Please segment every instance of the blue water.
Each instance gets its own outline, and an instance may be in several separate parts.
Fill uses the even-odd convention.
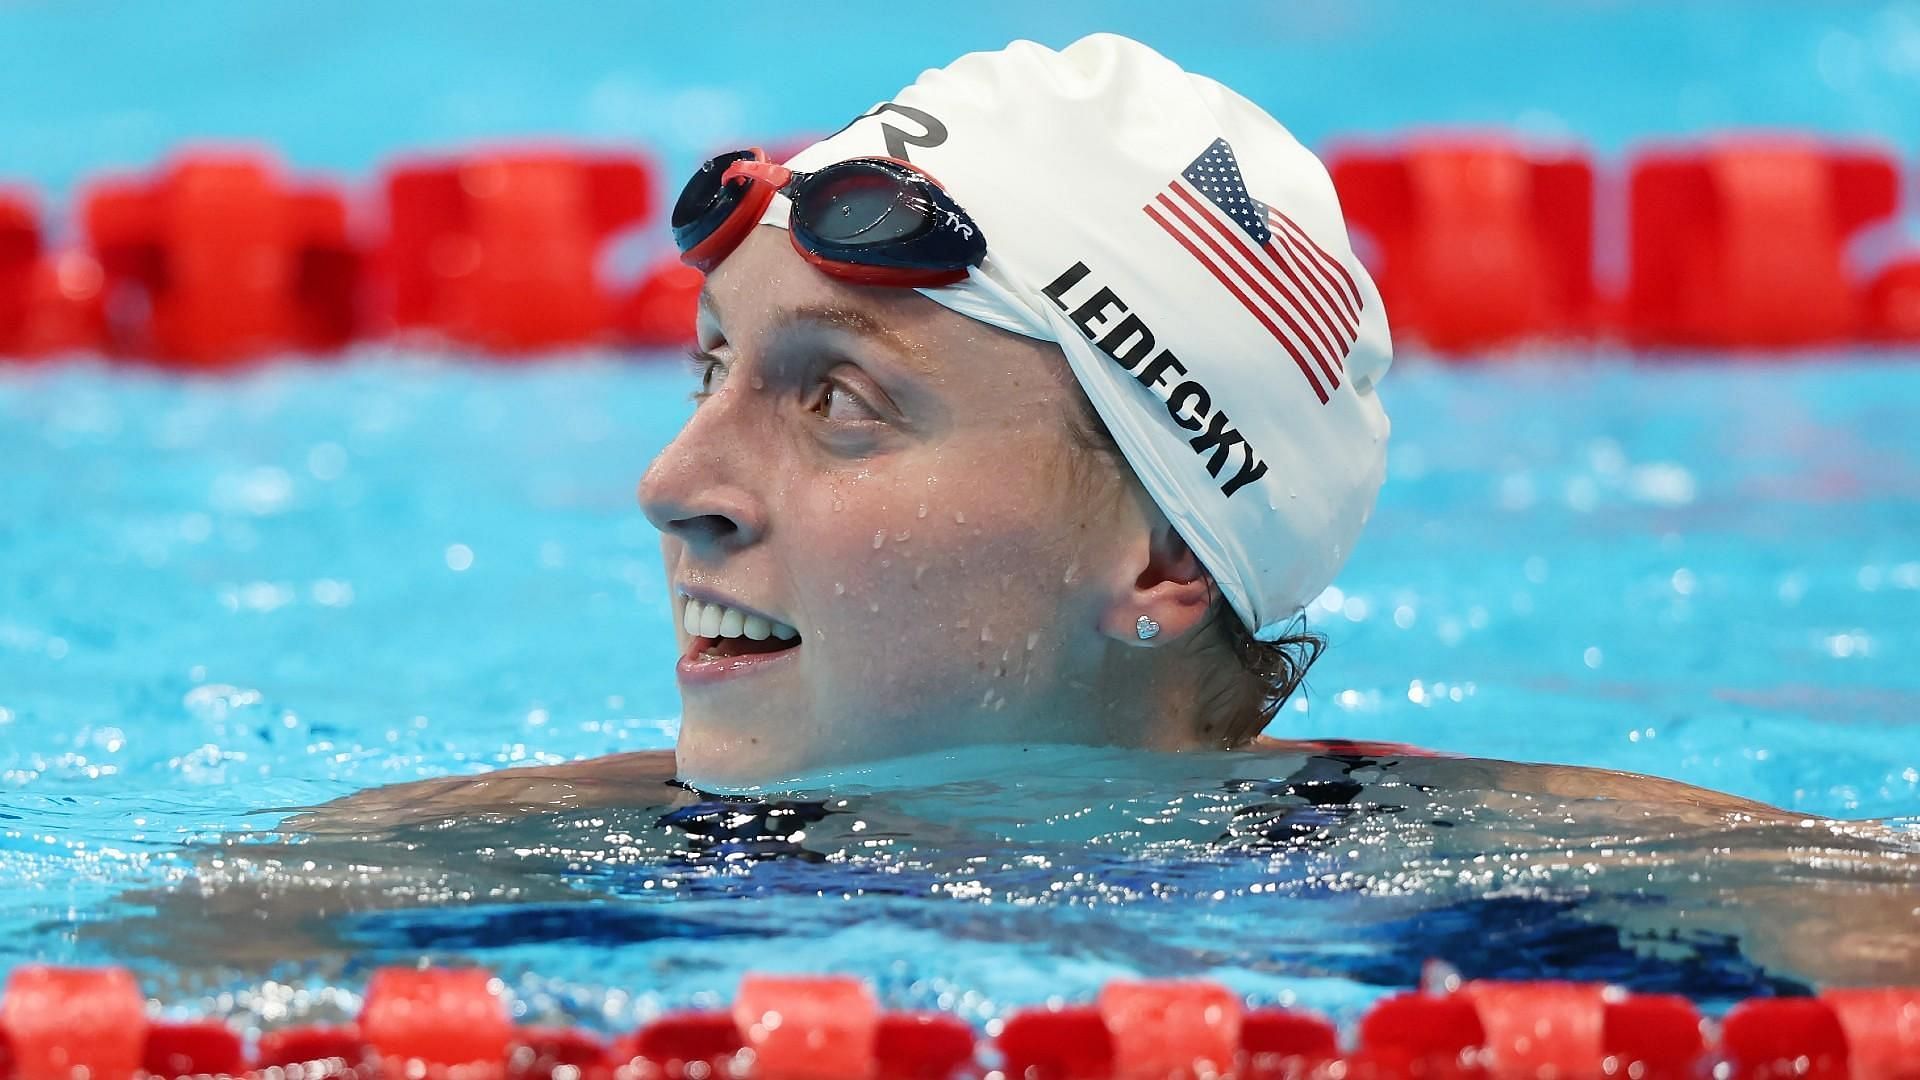
[[[1250,96],[1317,148],[1335,136],[1384,134],[1423,124],[1494,127],[1580,140],[1611,154],[1648,139],[1750,127],[1790,127],[1892,143],[1910,153],[1920,126],[1920,5],[1911,1],[1753,5],[1742,0],[1578,0],[1549,4],[1504,0],[1439,5],[1418,0],[1225,1],[1177,11],[1158,3],[1069,0],[1043,5],[1002,0],[961,5],[854,0],[817,11],[682,4],[333,3],[323,11],[243,0],[206,0],[190,6],[14,3],[0,10],[0,175],[62,194],[99,169],[147,167],[185,141],[256,141],[277,148],[292,166],[363,177],[397,154],[526,136],[556,136],[651,149],[678,174],[717,147],[797,132],[831,130],[931,66],[1023,36],[1057,47],[1096,29],[1130,34]]]
[[[1895,903],[1920,885],[1920,839],[1872,841],[1872,856],[1837,866],[1792,829],[1724,835],[1656,819],[1631,826],[1535,799],[1500,805],[1417,763],[1044,753],[1021,772],[969,759],[793,796],[792,813],[715,799],[670,811],[643,805],[391,830],[376,838],[266,836],[281,812],[391,781],[672,745],[674,652],[655,537],[631,497],[642,467],[686,412],[690,377],[674,359],[579,355],[517,365],[366,350],[336,362],[282,362],[220,380],[80,363],[0,370],[0,783],[0,968],[33,959],[133,963],[154,986],[227,986],[270,1018],[291,990],[423,955],[472,958],[507,970],[535,1009],[612,1023],[726,995],[743,970],[848,970],[873,977],[893,1001],[959,1007],[977,1019],[1126,974],[1210,975],[1263,1000],[1299,1001],[1346,1016],[1439,953],[1479,975],[1583,975],[1718,1000],[1803,989],[1817,980],[1713,912],[1813,888]],[[1920,811],[1920,430],[1920,356],[1855,354],[1719,364],[1580,355],[1469,369],[1407,358],[1383,389],[1396,426],[1389,485],[1354,561],[1308,614],[1333,645],[1271,734],[1401,740],[1459,753],[1651,772],[1817,815],[1910,819]],[[1652,836],[1652,875],[1587,864]],[[1719,847],[1767,852],[1755,868],[1714,862]]]

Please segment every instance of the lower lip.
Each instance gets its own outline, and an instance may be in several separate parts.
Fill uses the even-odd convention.
[[[676,669],[679,682],[683,685],[709,685],[766,671],[788,662],[798,653],[799,645],[791,648],[771,653],[762,653],[707,659],[695,652],[684,656],[678,661]]]

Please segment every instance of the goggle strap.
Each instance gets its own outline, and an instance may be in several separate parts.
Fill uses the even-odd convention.
[[[731,164],[723,175],[722,182],[726,183],[738,179],[764,182],[777,191],[785,188],[793,178],[792,170],[770,161],[756,160],[741,160]]]

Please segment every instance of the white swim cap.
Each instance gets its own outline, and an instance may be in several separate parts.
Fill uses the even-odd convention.
[[[1329,584],[1349,554],[1382,484],[1389,423],[1374,388],[1391,363],[1390,335],[1378,291],[1353,254],[1333,186],[1320,161],[1263,110],[1214,81],[1188,73],[1138,41],[1098,33],[1057,52],[1026,40],[928,71],[894,97],[787,162],[801,172],[862,155],[903,157],[933,176],[976,221],[987,239],[988,258],[963,283],[921,291],[944,306],[1004,329],[1057,343],[1133,470],[1256,637],[1271,642]],[[786,227],[790,206],[776,197],[762,221]]]

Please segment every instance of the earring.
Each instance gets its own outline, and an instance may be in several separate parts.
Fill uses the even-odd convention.
[[[1142,641],[1154,638],[1160,631],[1160,625],[1149,616],[1141,614],[1136,621],[1136,635]]]

